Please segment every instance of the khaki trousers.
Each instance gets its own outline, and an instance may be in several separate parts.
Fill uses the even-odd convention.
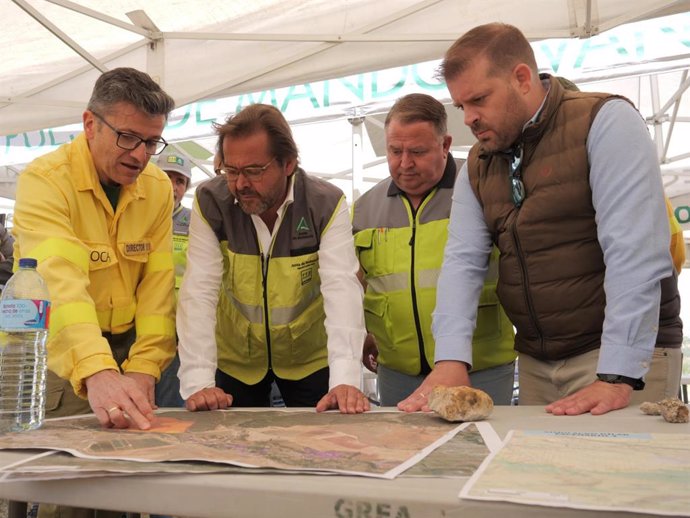
[[[519,405],[546,405],[569,395],[594,382],[596,378],[599,349],[563,360],[549,361],[542,361],[521,353],[518,358],[519,398]],[[655,348],[649,372],[645,377],[645,389],[641,391],[633,391],[630,406],[647,401],[655,402],[670,397],[677,397],[679,393],[682,364],[681,348]]]

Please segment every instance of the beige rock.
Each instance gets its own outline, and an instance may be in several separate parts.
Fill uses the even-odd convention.
[[[642,412],[647,415],[661,415],[661,409],[658,403],[650,402],[643,402],[639,407]]]
[[[488,394],[481,390],[465,386],[449,387],[437,386],[432,391],[428,399],[428,406],[435,412],[448,421],[476,421],[485,419],[491,414],[494,406],[491,398]]]
[[[661,415],[668,423],[688,423],[690,419],[690,412],[687,406],[682,401],[677,398],[667,398],[656,403],[652,402],[645,402],[640,405],[640,410],[647,415]]]
[[[669,398],[663,400],[658,403],[661,409],[661,415],[668,423],[688,423],[690,419],[690,413],[687,406],[680,400],[676,398]]]

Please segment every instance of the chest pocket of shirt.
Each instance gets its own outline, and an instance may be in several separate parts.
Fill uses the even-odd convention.
[[[118,248],[120,253],[127,261],[131,261],[139,263],[147,263],[149,255],[151,251],[151,242],[147,239],[142,239],[140,240],[136,240],[121,242],[118,243]]]
[[[86,243],[89,248],[89,271],[96,271],[111,267],[118,263],[115,251],[109,245],[100,243],[90,243]]]

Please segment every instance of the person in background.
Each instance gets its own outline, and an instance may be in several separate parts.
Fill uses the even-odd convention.
[[[99,76],[83,116],[84,131],[71,142],[31,162],[18,179],[14,219],[15,257],[34,257],[39,261],[38,270],[46,281],[53,303],[47,344],[48,360],[47,418],[93,412],[104,427],[149,429],[153,418],[155,382],[174,355],[174,275],[171,250],[173,197],[169,178],[148,160],[167,146],[161,135],[174,102],[147,74],[131,68],[116,68]]]
[[[187,267],[180,293],[177,317],[179,341],[181,393],[189,410],[270,405],[271,383],[275,381],[287,406],[314,407],[319,411],[336,408],[347,414],[368,411],[370,402],[360,390],[362,345],[366,334],[362,306],[362,289],[356,275],[358,270],[347,206],[343,193],[331,183],[309,176],[298,165],[298,152],[288,123],[277,108],[257,103],[246,107],[217,128],[222,174],[197,187],[191,220]]]
[[[675,215],[672,204],[668,198],[664,201],[666,202],[667,216],[669,221],[671,237],[670,250],[673,261],[674,268],[677,274],[680,275],[686,258],[685,245],[682,228]]]
[[[175,270],[175,294],[177,299],[186,265],[186,260],[191,212],[189,208],[183,206],[181,202],[191,184],[192,176],[192,165],[188,158],[179,153],[166,151],[158,156],[156,163],[168,176],[172,184],[174,199],[174,206],[172,215],[173,223],[173,262]],[[179,355],[176,354],[171,364],[162,372],[160,380],[156,385],[155,394],[156,405],[160,407],[184,407],[184,402],[179,393],[179,381],[178,377],[179,361]]]
[[[4,225],[0,224],[0,291],[9,280],[13,273],[14,251],[14,239],[9,231],[5,227]]]
[[[498,296],[517,331],[515,345],[519,355],[520,404],[544,404],[547,411],[557,415],[601,414],[646,400],[653,401],[677,395],[680,380],[682,328],[676,275],[669,251],[669,225],[657,156],[643,119],[626,99],[606,94],[566,91],[554,77],[539,78],[534,52],[523,34],[513,26],[497,23],[476,27],[457,40],[446,53],[441,69],[455,105],[464,111],[465,121],[478,139],[456,183],[447,244],[432,325],[436,342],[435,369],[399,408],[410,411],[428,407],[426,395],[434,385],[466,385],[472,362],[471,338],[479,294],[493,243],[500,249]]]
[[[407,397],[420,385],[433,366],[435,344],[431,331],[431,315],[436,303],[436,285],[442,262],[451,205],[451,196],[459,167],[449,151],[452,139],[447,130],[447,115],[443,104],[429,95],[414,93],[398,99],[385,119],[385,138],[390,177],[380,182],[354,202],[353,225],[355,245],[366,287],[364,306],[368,335],[365,344],[363,361],[366,367],[377,372],[380,397],[382,406],[393,406]],[[471,385],[487,392],[496,404],[509,405],[512,399],[514,376],[513,328],[499,304],[495,293],[497,269],[497,253],[491,260],[490,274],[485,281],[480,299],[476,329],[473,338],[473,370],[470,376]],[[371,361],[375,357],[378,368]]]

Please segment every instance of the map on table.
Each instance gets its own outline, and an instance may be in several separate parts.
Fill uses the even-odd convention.
[[[386,478],[393,478],[418,462],[458,433],[467,424],[448,423],[434,414],[424,413],[382,412],[348,415],[332,412],[265,410],[234,410],[194,413],[178,410],[158,413],[152,429],[146,431],[102,429],[94,416],[90,416],[46,421],[42,428],[28,432],[0,434],[0,449],[45,449],[66,451],[78,457],[93,459],[115,459],[142,462],[179,461],[204,461],[251,468],[267,468],[305,472],[330,472]]]
[[[642,434],[511,431],[500,449],[489,456],[462,489],[459,497],[469,499],[505,501],[536,505],[585,509],[609,510],[679,516],[690,516],[690,442],[686,434]]]
[[[208,462],[192,461],[160,462],[141,462],[122,460],[98,459],[76,457],[64,452],[53,450],[38,452],[33,450],[22,452],[28,456],[19,461],[5,466],[0,466],[0,481],[14,481],[47,480],[135,474],[142,475],[188,474],[199,473],[256,473],[277,472],[269,468],[248,468]],[[403,472],[400,477],[467,478],[472,475],[493,448],[500,446],[500,440],[489,423],[481,422],[468,424],[449,440]],[[281,470],[281,474],[293,471]]]

